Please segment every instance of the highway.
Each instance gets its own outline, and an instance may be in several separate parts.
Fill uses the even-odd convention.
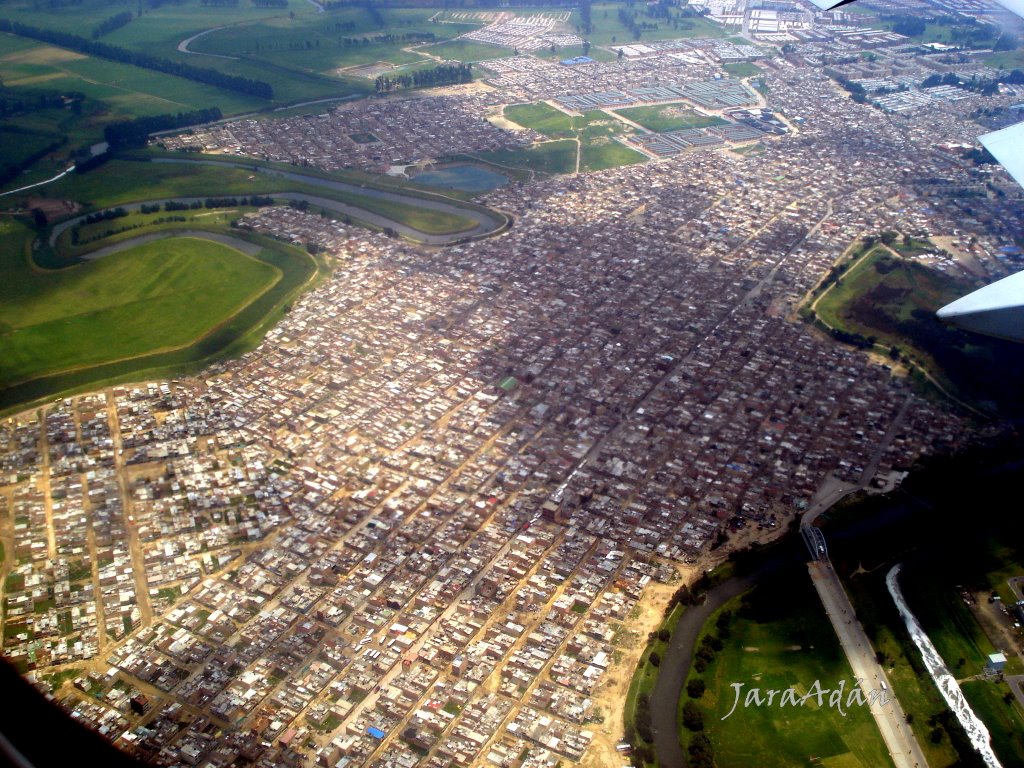
[[[889,682],[861,625],[835,571],[827,560],[817,559],[808,564],[810,575],[853,671],[867,697],[872,690],[879,691],[885,683],[888,703],[882,706],[877,703],[872,704],[871,710],[896,768],[925,768],[928,764]]]

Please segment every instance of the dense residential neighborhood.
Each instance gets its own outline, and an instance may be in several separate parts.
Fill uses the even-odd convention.
[[[298,118],[232,120],[157,139],[168,150],[202,150],[329,170],[394,171],[427,160],[529,146],[545,137],[500,118],[502,105],[545,102],[567,113],[679,102],[725,121],[692,134],[638,130],[628,137],[650,162],[507,183],[476,199],[515,222],[495,237],[441,247],[419,245],[296,207],[269,205],[240,216],[236,226],[325,254],[332,272],[292,306],[256,349],[187,377],[111,386],[0,420],[0,508],[15,561],[6,582],[3,653],[46,689],[51,675],[71,675],[61,703],[127,752],[159,765],[471,766],[615,765],[624,687],[652,621],[644,607],[742,544],[778,535],[823,488],[893,488],[920,457],[955,449],[977,432],[966,413],[912,386],[899,362],[841,344],[796,316],[799,306],[850,247],[884,230],[945,241],[914,259],[950,274],[991,281],[1020,263],[1012,234],[1022,229],[1021,192],[1001,170],[966,162],[957,146],[975,141],[966,116],[983,107],[1019,105],[1024,89],[1010,84],[995,95],[920,85],[931,72],[991,75],[975,63],[950,63],[894,34],[858,34],[849,14],[744,15],[739,3],[712,1],[710,17],[787,50],[703,39],[627,45],[610,61],[565,65],[525,55],[482,62],[486,78],[443,95],[364,100]],[[524,23],[487,26],[472,39],[505,45],[574,44]],[[722,64],[754,60],[760,76],[723,77]],[[834,65],[822,52],[829,49],[873,55]],[[946,188],[999,189],[1000,195],[949,196]],[[854,101],[835,76],[860,85],[867,98]]]

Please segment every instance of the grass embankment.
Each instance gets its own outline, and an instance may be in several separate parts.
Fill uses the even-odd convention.
[[[655,764],[650,719],[650,697],[657,682],[661,660],[665,654],[677,623],[685,609],[681,603],[670,604],[671,609],[656,631],[650,634],[646,647],[638,662],[627,692],[623,716],[625,742],[633,746],[633,761],[635,765]]]
[[[834,337],[864,347],[872,347],[897,359],[903,359],[926,372],[948,392],[979,409],[1007,418],[1020,418],[1024,413],[1019,394],[1024,383],[1024,346],[962,331],[942,323],[935,315],[936,310],[975,289],[975,284],[909,260],[898,258],[880,246],[869,249],[862,246],[853,251],[849,260],[835,267],[802,311],[803,316],[819,320]],[[924,246],[920,240],[900,246],[910,253],[919,253]]]
[[[846,693],[854,683],[852,673],[807,573],[797,565],[766,578],[753,590],[727,604],[704,626],[680,705],[683,744],[689,750],[691,767],[710,765],[709,754],[719,768],[745,768],[752,765],[783,768],[811,763],[832,766],[873,768],[892,764],[874,721],[866,707],[846,706],[847,696],[842,697],[844,713],[829,705],[819,707],[814,697],[801,706],[779,706],[781,692],[792,687],[798,697],[813,691],[816,680],[823,689],[833,690],[844,680]],[[746,696],[756,687],[766,699],[768,690],[780,690],[773,705],[745,706]],[[732,710],[738,696],[733,684],[743,684],[738,705]]]
[[[84,202],[90,209],[101,209],[132,202],[186,197],[239,196],[277,192],[284,190],[332,199],[385,217],[427,234],[456,234],[476,227],[473,219],[456,212],[460,208],[467,211],[488,209],[446,195],[396,184],[376,183],[361,174],[317,172],[257,162],[245,162],[238,165],[204,165],[200,163],[173,163],[141,162],[125,159],[114,159],[95,171],[82,175],[72,174],[47,187],[47,196]],[[267,173],[254,173],[255,168],[268,168],[387,191],[402,196],[403,200],[386,199],[352,190],[341,190],[276,177]],[[417,199],[439,201],[451,206],[453,210],[439,211],[417,206]],[[15,205],[19,200],[18,195],[6,199],[6,205]],[[157,157],[167,157],[166,153],[153,153]]]
[[[280,269],[219,243],[185,237],[141,245],[97,260],[48,274],[34,272],[3,284],[0,311],[0,359],[5,360],[0,375],[0,389],[55,372],[90,367],[112,360],[132,358],[159,350],[177,349],[205,336],[282,278]]]
[[[230,235],[250,241],[261,248],[253,258],[218,243],[192,238],[162,240],[58,271],[45,271],[32,267],[29,255],[34,231],[13,220],[0,223],[4,246],[0,251],[0,379],[0,412],[10,412],[32,402],[82,389],[146,375],[157,376],[193,370],[216,357],[251,349],[294,297],[312,282],[319,269],[317,261],[298,249],[231,229]]]

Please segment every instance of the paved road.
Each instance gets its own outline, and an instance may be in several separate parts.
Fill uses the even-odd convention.
[[[876,703],[870,708],[891,756],[897,768],[926,768],[928,764],[902,709],[894,694],[883,669],[876,660],[875,653],[833,568],[828,562],[815,561],[807,564],[812,581],[824,605],[856,678],[861,681],[861,687],[866,696],[873,690],[880,690],[884,682],[887,687],[888,703],[882,706]]]

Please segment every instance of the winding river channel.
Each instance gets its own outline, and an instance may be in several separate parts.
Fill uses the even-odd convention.
[[[907,604],[897,581],[901,565],[897,564],[886,575],[886,585],[914,643],[920,652],[925,666],[947,704],[956,716],[972,745],[978,752],[985,764],[991,768],[1001,768],[1001,764],[993,750],[988,729],[971,708],[957,682]]]
[[[268,168],[244,161],[174,158],[156,158],[153,163],[195,164],[232,167],[252,171],[271,178],[276,178],[344,193],[357,195],[467,218],[475,222],[475,227],[459,232],[446,234],[428,234],[380,214],[352,205],[326,198],[299,192],[284,191],[259,194],[305,200],[310,203],[360,220],[382,228],[387,227],[414,240],[432,245],[446,245],[495,233],[508,225],[505,217],[480,206],[462,206],[441,197],[424,197],[368,186],[307,175],[300,172]]]

